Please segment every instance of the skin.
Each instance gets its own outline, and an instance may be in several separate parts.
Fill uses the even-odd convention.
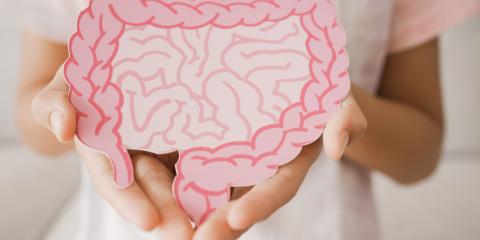
[[[322,150],[333,160],[344,157],[369,169],[378,171],[401,183],[410,184],[424,179],[433,173],[438,162],[443,136],[443,120],[438,71],[438,44],[436,39],[410,50],[388,56],[378,95],[372,95],[354,85],[349,96],[342,102],[342,108],[326,127],[322,139],[305,147],[295,160],[281,167],[277,175],[251,188],[235,188],[231,203],[217,211],[197,229],[192,228],[187,217],[175,203],[171,190],[175,164],[178,154],[160,155],[137,151],[131,152],[135,170],[135,182],[132,187],[124,190],[118,189],[112,181],[112,170],[108,160],[103,155],[90,150],[75,139],[75,110],[68,100],[67,89],[60,67],[67,57],[66,45],[55,43],[29,32],[24,32],[22,71],[17,100],[17,119],[23,140],[28,145],[39,152],[54,156],[69,151],[74,147],[83,160],[100,195],[109,202],[119,215],[146,231],[159,229],[166,239],[194,239],[198,240],[235,239],[256,223],[264,220],[294,197],[309,169]],[[367,132],[367,121],[370,127]]]

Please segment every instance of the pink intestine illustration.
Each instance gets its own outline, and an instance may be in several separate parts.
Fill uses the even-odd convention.
[[[335,7],[331,0],[222,0],[134,0],[126,2],[117,0],[92,0],[88,8],[79,15],[77,32],[72,36],[69,46],[71,55],[65,64],[65,76],[70,88],[70,100],[77,110],[77,136],[87,146],[105,153],[111,161],[114,173],[114,181],[122,188],[128,187],[134,180],[132,162],[126,149],[140,149],[158,153],[181,152],[176,166],[177,174],[173,186],[173,193],[178,203],[196,224],[200,224],[215,210],[230,201],[230,187],[254,185],[274,175],[280,166],[289,162],[299,154],[303,146],[313,142],[321,136],[323,129],[349,92],[350,84],[347,70],[349,63],[345,47],[346,35],[337,21]]]

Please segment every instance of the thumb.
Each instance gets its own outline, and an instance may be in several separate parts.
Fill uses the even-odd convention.
[[[51,130],[60,142],[68,142],[72,140],[75,134],[76,124],[76,111],[74,107],[70,102],[68,96],[68,87],[64,79],[63,70],[63,65],[53,79],[47,86],[36,95],[32,102],[32,109],[33,115],[38,123]]]
[[[367,127],[367,120],[361,109],[351,93],[342,101],[342,107],[333,117],[326,126],[323,134],[324,152],[332,159],[340,159],[348,145],[362,137],[366,131]]]

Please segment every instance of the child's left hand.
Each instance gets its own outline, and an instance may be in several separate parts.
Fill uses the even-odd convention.
[[[236,188],[233,192],[233,200],[229,204],[213,213],[197,230],[194,237],[195,240],[236,239],[256,223],[264,220],[294,197],[302,183],[309,169],[317,158],[323,145],[326,154],[333,159],[340,159],[347,145],[354,141],[363,135],[366,130],[367,122],[365,117],[351,93],[342,103],[342,109],[331,120],[324,130],[323,139],[304,147],[299,155],[294,160],[287,164],[280,167],[278,172],[275,176],[251,188]]]

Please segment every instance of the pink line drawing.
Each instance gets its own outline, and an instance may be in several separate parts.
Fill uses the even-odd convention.
[[[183,30],[193,30],[199,38],[204,27],[209,27],[206,37],[215,37],[210,28],[227,31],[238,27],[247,28],[260,28],[259,32],[276,31],[282,21],[297,20],[306,37],[301,48],[305,49],[308,56],[306,69],[311,78],[306,78],[303,73],[289,81],[303,84],[296,100],[284,101],[290,103],[285,108],[275,104],[275,112],[282,110],[275,121],[249,130],[248,139],[230,139],[212,147],[201,145],[185,148],[177,148],[181,155],[176,166],[177,174],[173,186],[173,193],[177,202],[196,224],[202,224],[214,210],[230,201],[230,188],[237,186],[252,186],[274,175],[280,166],[289,162],[297,156],[304,145],[314,142],[322,135],[324,127],[339,108],[341,101],[349,94],[350,82],[347,70],[349,61],[345,48],[346,37],[344,31],[337,21],[335,6],[331,0],[222,0],[133,0],[129,1],[109,0],[91,0],[90,5],[79,15],[77,30],[69,42],[70,56],[64,66],[66,80],[70,88],[70,100],[77,110],[77,136],[84,144],[107,155],[113,167],[115,184],[125,189],[134,182],[133,168],[121,128],[132,118],[129,112],[122,112],[127,103],[127,81],[120,87],[115,76],[115,58],[122,49],[121,37],[128,32],[138,34],[149,28],[167,30],[170,38],[170,31],[181,29],[181,38],[186,39]],[[220,110],[205,103],[220,104],[207,98],[200,101],[201,97],[191,97],[192,104],[182,103],[182,108],[202,115],[208,112],[216,119],[196,124],[197,128],[219,127],[216,121],[223,123],[219,115],[224,110],[229,110],[243,121],[254,121],[244,115],[245,109],[261,109],[263,106],[253,106],[237,105],[237,108]],[[199,65],[199,70],[190,75],[204,79],[203,73],[211,64],[212,53],[215,49],[207,48],[202,42],[188,42],[188,51],[194,52],[194,57],[203,60],[180,63],[176,65]],[[179,121],[178,128],[172,121],[188,115],[187,125],[192,126],[194,119],[191,114],[175,108],[166,126],[170,132],[157,132],[151,133],[171,139],[157,144],[176,144],[182,139],[172,139],[173,130],[182,133],[183,122]],[[138,48],[147,46],[162,36],[148,37],[138,36],[135,40]],[[199,87],[199,96],[205,92],[215,92],[208,84],[212,84],[207,78]],[[146,123],[141,125],[141,130],[146,132],[148,122],[158,121],[152,111],[145,110],[149,114]],[[162,72],[162,81],[168,82],[184,76]],[[233,91],[236,81],[240,84],[243,79],[225,79],[224,86]],[[140,146],[154,147],[156,139],[150,134]],[[166,49],[155,49],[164,59],[175,60]],[[240,104],[241,90],[225,97]],[[264,49],[246,57],[282,52]],[[274,96],[287,96],[280,92],[278,82],[273,85]],[[141,83],[139,91],[148,92],[145,78]],[[193,88],[173,96],[193,95]],[[209,134],[200,132],[195,134],[209,141]],[[137,63],[141,59],[137,57],[124,58]],[[246,90],[258,94],[246,84],[242,84]],[[224,125],[220,128],[235,131],[230,125]],[[163,111],[163,105],[156,105],[155,111]],[[150,88],[168,87],[164,83]],[[286,83],[290,79],[279,79]]]

